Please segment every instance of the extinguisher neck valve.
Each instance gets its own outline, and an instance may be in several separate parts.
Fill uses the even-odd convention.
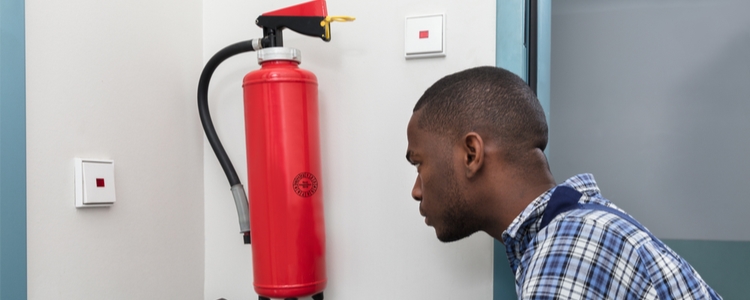
[[[297,49],[284,47],[274,47],[270,48],[265,48],[257,51],[258,63],[261,64],[268,61],[280,61],[278,60],[293,61],[301,64],[301,51]]]

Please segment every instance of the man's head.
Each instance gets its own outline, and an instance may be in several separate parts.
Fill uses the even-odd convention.
[[[420,202],[420,212],[426,216],[426,222],[434,227],[439,240],[446,242],[454,241],[496,224],[495,216],[489,209],[504,206],[510,197],[505,197],[514,185],[531,180],[539,166],[539,156],[547,145],[547,126],[543,110],[534,94],[522,79],[506,70],[493,67],[477,67],[444,77],[431,86],[417,102],[407,130],[408,142],[407,159],[418,168],[418,175],[411,195]],[[546,159],[542,162],[546,169]]]

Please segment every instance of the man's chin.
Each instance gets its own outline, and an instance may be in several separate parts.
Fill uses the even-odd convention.
[[[440,241],[444,243],[449,243],[457,241],[463,239],[472,235],[472,234],[477,231],[471,232],[461,232],[439,231],[436,227],[436,235],[439,241]]]

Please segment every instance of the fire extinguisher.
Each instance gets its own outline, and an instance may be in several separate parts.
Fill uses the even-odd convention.
[[[256,19],[256,24],[263,29],[263,37],[234,44],[219,51],[207,63],[200,77],[198,89],[198,108],[205,134],[228,179],[238,212],[240,228],[246,244],[252,244],[254,287],[260,299],[279,298],[290,299],[311,296],[316,300],[323,300],[323,291],[327,283],[325,267],[325,241],[319,137],[317,80],[315,74],[300,68],[301,58],[299,50],[283,46],[282,30],[286,28],[304,35],[318,37],[327,42],[331,39],[330,23],[336,21],[353,21],[352,17],[328,16],[325,0],[316,0],[263,14]],[[207,97],[211,76],[220,63],[233,55],[256,50],[261,68],[247,74],[243,81],[246,141],[250,198],[249,204],[242,184],[216,133],[209,113]]]

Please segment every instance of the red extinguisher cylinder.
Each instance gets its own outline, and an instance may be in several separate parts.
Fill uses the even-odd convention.
[[[304,297],[322,292],[327,282],[325,267],[325,237],[320,154],[317,80],[314,74],[298,67],[299,59],[278,59],[261,60],[261,68],[246,75],[243,82],[247,153],[253,265],[254,273],[254,288],[259,295],[272,298]],[[286,48],[278,48],[277,50],[297,50]]]

